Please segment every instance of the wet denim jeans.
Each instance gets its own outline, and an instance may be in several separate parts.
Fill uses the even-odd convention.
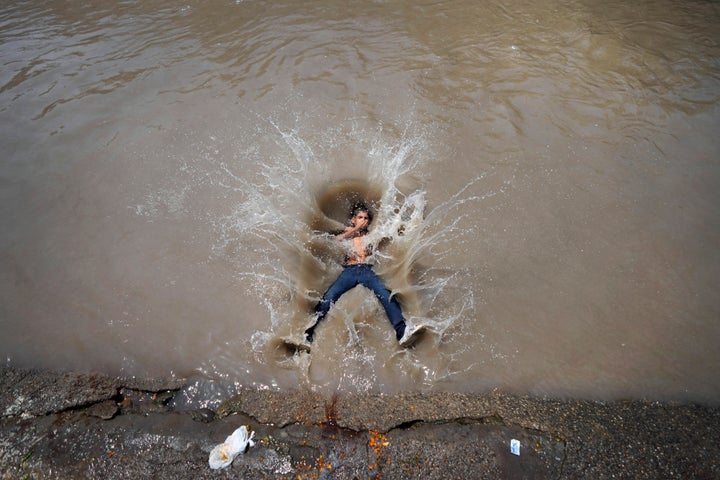
[[[307,339],[311,341],[316,327],[324,318],[332,305],[345,293],[358,285],[363,285],[374,293],[384,308],[390,322],[395,330],[397,339],[402,338],[406,326],[400,305],[378,276],[374,272],[370,264],[347,265],[337,279],[329,288],[315,308],[318,315],[314,324],[305,331]]]

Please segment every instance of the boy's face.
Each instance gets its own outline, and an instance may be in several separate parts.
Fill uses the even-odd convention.
[[[369,216],[367,212],[363,211],[359,211],[351,220],[353,224],[353,225],[361,227],[367,227],[369,224]]]

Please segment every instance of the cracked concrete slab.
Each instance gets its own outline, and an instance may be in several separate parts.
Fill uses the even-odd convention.
[[[167,406],[179,381],[158,379],[142,385],[123,379],[83,374],[45,372],[0,368],[0,478],[89,479],[154,478],[158,479],[323,478],[331,479],[378,478],[408,479],[473,478],[549,479],[620,478],[720,478],[720,408],[696,405],[677,405],[643,401],[603,402],[541,399],[498,392],[477,395],[452,393],[381,395],[339,395],[328,398],[310,391],[282,392],[243,389],[214,412],[207,410],[177,411]],[[242,424],[255,431],[256,446],[236,458],[229,468],[215,472],[208,467],[209,451]],[[510,453],[510,440],[520,440],[520,456]],[[143,389],[151,384],[157,391]]]

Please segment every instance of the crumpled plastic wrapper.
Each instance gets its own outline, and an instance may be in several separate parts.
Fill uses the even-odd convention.
[[[209,462],[210,469],[217,469],[224,468],[230,465],[237,456],[237,455],[246,451],[246,449],[254,445],[253,439],[255,432],[250,430],[248,426],[241,426],[230,435],[226,439],[224,443],[215,446],[210,453]]]

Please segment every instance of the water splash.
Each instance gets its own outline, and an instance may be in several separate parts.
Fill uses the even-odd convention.
[[[466,193],[481,177],[472,180],[445,202],[429,209],[423,184],[423,164],[428,147],[426,137],[405,132],[395,141],[380,128],[372,134],[353,129],[349,136],[357,151],[351,165],[345,159],[327,160],[327,151],[336,151],[339,132],[331,132],[310,141],[296,130],[286,130],[272,123],[284,155],[264,160],[255,179],[230,175],[225,180],[226,187],[245,192],[245,199],[217,224],[219,241],[214,245],[214,253],[233,263],[238,275],[266,307],[270,320],[268,328],[254,332],[251,339],[252,349],[263,362],[274,363],[277,367],[297,370],[299,376],[311,385],[326,384],[329,388],[371,390],[393,382],[393,371],[401,370],[413,384],[430,386],[452,374],[452,353],[444,355],[437,351],[445,336],[464,317],[472,315],[474,300],[472,290],[463,287],[460,273],[443,267],[444,258],[469,230],[463,226],[465,205],[483,199]],[[436,352],[421,356],[398,346],[380,307],[371,295],[347,294],[339,300],[324,323],[338,338],[315,340],[313,362],[304,354],[285,352],[279,337],[300,336],[309,323],[313,306],[341,270],[342,253],[329,232],[341,230],[353,202],[366,202],[376,212],[367,241],[374,245],[377,272],[401,302],[408,324],[427,324],[431,332],[423,342]],[[237,253],[237,245],[246,245],[243,255]],[[453,302],[444,297],[452,289]],[[349,176],[337,172],[352,172]]]

